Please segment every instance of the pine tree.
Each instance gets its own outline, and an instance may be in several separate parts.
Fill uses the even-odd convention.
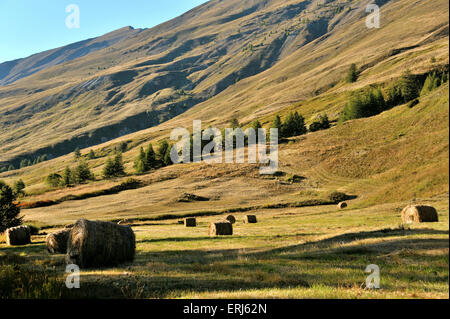
[[[67,187],[71,185],[72,185],[73,178],[71,169],[67,166],[64,171],[63,173],[62,180],[61,182],[62,186],[66,186]]]
[[[293,136],[293,130],[294,125],[293,114],[291,111],[286,117],[284,122],[282,126],[282,136],[285,137],[289,137]]]
[[[259,132],[258,130],[262,128],[262,127],[261,123],[257,120],[255,120],[251,123],[251,127],[254,131],[255,137],[258,138],[258,132]],[[245,142],[248,146],[248,138],[246,135],[245,138],[246,142]]]
[[[85,161],[82,161],[75,169],[73,173],[73,179],[76,184],[84,183],[85,182],[89,180],[93,180],[94,176],[91,172],[88,165]]]
[[[364,117],[364,105],[362,100],[359,94],[351,97],[349,101],[344,108],[339,120],[342,122],[353,119],[357,119],[363,117]]]
[[[240,127],[240,124],[238,120],[239,119],[233,118],[230,125],[232,129],[235,129]]]
[[[382,112],[386,110],[386,103],[383,95],[380,88],[376,88],[374,92],[373,93],[374,97],[374,101],[377,107],[373,108],[377,111],[376,112],[374,115]]]
[[[74,152],[74,159],[77,160],[81,157],[81,153],[79,148],[77,147]]]
[[[157,162],[156,160],[156,156],[155,152],[151,143],[150,143],[147,148],[145,154],[145,166],[146,170],[149,170],[156,167]]]
[[[113,163],[114,163],[114,176],[124,176],[125,174],[124,166],[123,164],[122,153],[120,152],[115,155]]]
[[[15,196],[18,197],[25,196],[25,192],[24,190],[26,186],[22,179],[18,179],[20,180],[16,181],[13,187],[13,191]]]
[[[145,163],[146,163],[146,155],[142,146],[140,149],[140,152],[134,164],[134,168],[137,174],[142,174],[146,172],[147,170]]]
[[[400,85],[401,91],[403,98],[403,102],[405,103],[409,101],[413,100],[418,97],[419,93],[419,89],[418,84],[414,75],[411,74],[410,71],[406,71],[402,76],[400,81]]]
[[[51,173],[53,174],[50,174],[46,177],[45,182],[48,186],[53,187],[57,187],[62,184],[62,178],[59,174],[55,173]]]
[[[146,172],[147,171],[145,165],[144,161],[140,160],[137,160],[135,163],[134,167],[135,169],[136,174],[142,174]]]
[[[357,81],[358,75],[356,67],[356,64],[351,64],[351,65],[347,73],[346,80],[347,83],[353,83]]]
[[[301,135],[306,133],[307,131],[305,124],[305,122],[303,116],[299,115],[298,112],[292,113],[292,112],[288,114],[282,127],[282,136],[285,137],[289,137]]]
[[[12,189],[7,185],[4,182],[0,181],[0,233],[5,232],[8,228],[18,226],[22,223],[22,217],[19,217],[20,212],[20,208],[15,204],[16,197]]]
[[[428,75],[425,81],[421,91],[420,94],[422,96],[432,91],[441,85],[443,78],[438,76],[439,75],[435,72],[432,72],[434,73]]]
[[[162,140],[159,144],[158,152],[157,156],[159,161],[160,161],[163,166],[165,162],[165,160],[164,159],[166,155],[167,149],[169,148],[169,144],[166,140]],[[192,145],[194,143],[191,143],[191,147]]]
[[[251,129],[252,128],[256,131],[254,132],[258,132],[258,129],[262,128],[262,127],[261,123],[257,120],[254,120],[251,125]]]
[[[168,166],[173,164],[172,160],[171,159],[171,152],[173,145],[169,145],[166,150],[165,155],[164,153],[164,158],[163,160],[164,166]]]
[[[23,168],[29,166],[28,164],[28,160],[27,159],[23,159],[20,163],[20,168]]]
[[[398,85],[392,85],[388,90],[387,95],[387,99],[385,104],[386,106],[386,108],[391,108],[395,106],[399,105],[404,102],[402,101],[404,100],[402,95],[401,90]]]
[[[274,121],[272,123],[271,128],[275,128],[279,130],[280,131],[282,127],[282,124],[281,119],[279,115],[276,115]]]
[[[294,130],[294,136],[296,136],[304,134],[307,132],[307,129],[305,125],[305,120],[303,116],[298,114],[298,112],[295,112],[294,115],[294,125],[295,123]]]
[[[115,175],[114,167],[114,163],[113,159],[109,157],[107,160],[103,169],[103,176],[108,179],[114,177]]]
[[[280,138],[284,137],[282,135],[282,124],[280,116],[277,114],[275,117],[274,121],[272,122],[271,129],[277,129],[278,131],[278,137]],[[269,134],[268,137],[269,139]]]

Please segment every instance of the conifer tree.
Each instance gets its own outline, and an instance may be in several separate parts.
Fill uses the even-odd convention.
[[[357,81],[358,75],[356,67],[356,64],[351,64],[351,65],[347,73],[346,80],[347,83],[353,83]]]
[[[20,212],[20,208],[15,204],[16,197],[12,189],[7,185],[4,182],[0,181],[0,233],[2,233],[11,227],[19,226],[22,222],[22,217],[19,217]]]
[[[147,148],[145,152],[145,166],[146,170],[149,170],[156,167],[156,163],[157,163],[156,159],[156,155],[154,150],[152,144],[150,143]]]
[[[72,185],[73,178],[71,169],[67,166],[64,171],[63,173],[62,180],[61,182],[62,186],[67,186],[65,187]]]

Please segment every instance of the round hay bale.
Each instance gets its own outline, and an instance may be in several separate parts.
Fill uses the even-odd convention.
[[[184,225],[184,220],[179,220],[177,223],[181,225]]]
[[[257,223],[257,219],[255,215],[246,215],[244,218],[244,223],[248,224],[253,223]]]
[[[222,221],[218,222],[212,222],[209,227],[208,232],[209,236],[229,235],[233,235],[233,227],[231,223],[227,221]]]
[[[67,251],[67,243],[71,229],[65,229],[60,231],[49,234],[46,237],[46,241],[47,249],[50,253],[55,254],[65,254]]]
[[[230,222],[232,224],[234,224],[236,222],[236,218],[232,215],[229,215],[224,219]]]
[[[109,222],[95,221],[89,221],[85,219],[80,219],[75,224],[69,234],[67,245],[66,264],[75,264],[82,268],[108,266],[114,266],[124,262],[133,261],[135,253],[135,235],[130,226],[124,226]]]
[[[5,234],[6,238],[6,245],[11,246],[26,245],[31,243],[31,232],[29,227],[27,226],[16,226],[18,227],[14,227],[7,229]]]
[[[407,224],[411,223],[438,222],[438,214],[435,208],[431,206],[419,205],[407,205],[402,211],[401,215],[403,223]]]
[[[340,202],[337,207],[340,209],[344,209],[349,206],[347,204],[346,202]]]
[[[196,218],[190,217],[192,218],[186,218],[184,219],[184,223],[185,227],[195,227],[197,226],[196,222]]]

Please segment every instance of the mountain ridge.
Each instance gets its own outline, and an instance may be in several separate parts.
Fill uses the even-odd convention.
[[[107,33],[101,36],[87,39],[76,42],[53,49],[48,50],[30,55],[30,56],[0,63],[0,86],[11,84],[21,79],[52,66],[85,56],[91,53],[108,47],[129,37],[142,31],[142,29],[135,29],[131,26],[127,26]]]

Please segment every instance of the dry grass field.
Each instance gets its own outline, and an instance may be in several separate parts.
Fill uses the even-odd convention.
[[[420,77],[437,68],[449,69],[448,1],[383,1],[382,29],[368,30],[364,24],[364,1],[328,1],[326,6],[317,1],[281,0],[255,1],[213,0],[189,13],[155,28],[133,32],[133,37],[78,59],[53,66],[0,89],[0,164],[63,143],[70,145],[60,156],[35,165],[0,173],[0,179],[11,186],[20,178],[26,183],[26,196],[19,198],[24,223],[40,228],[28,246],[7,247],[4,235],[0,236],[0,289],[6,298],[409,298],[449,298],[449,82],[420,97],[416,105],[401,104],[374,116],[339,123],[339,116],[352,95],[375,86],[385,91],[408,70]],[[279,146],[279,167],[276,176],[259,175],[259,164],[176,164],[136,175],[133,165],[140,148],[167,138],[174,127],[192,128],[192,121],[202,119],[204,129],[211,125],[223,129],[236,117],[245,128],[256,118],[268,129],[277,113],[283,118],[291,111],[298,111],[309,125],[319,115],[326,113],[331,121],[331,128],[285,139]],[[136,260],[116,267],[82,269],[80,289],[69,290],[65,286],[65,255],[51,255],[46,251],[45,236],[81,218],[116,222],[128,218],[136,235]],[[80,138],[81,152],[96,179],[74,187],[49,187],[44,177],[78,165],[71,148],[76,138]],[[410,203],[435,206],[440,222],[404,225],[400,215],[403,208]],[[123,154],[126,176],[110,179],[101,176],[106,160],[123,141],[127,148]],[[208,225],[233,213],[237,220],[232,236],[208,237]],[[365,268],[372,263],[380,267],[381,289],[367,289]],[[131,117],[148,112],[152,121],[136,128],[117,134]],[[329,200],[333,191],[349,194],[348,207],[342,210]],[[350,64],[355,62],[360,72],[357,82],[347,83],[343,80]],[[179,201],[185,193],[205,197],[208,201]],[[178,221],[196,216],[198,227],[186,228]],[[90,144],[84,138],[109,132],[103,141]],[[257,215],[257,224],[243,224],[246,214]],[[87,83],[102,83],[84,92],[79,87]],[[51,203],[46,207],[25,208],[39,202]],[[183,72],[181,85],[171,72]],[[177,85],[162,88],[166,77]],[[131,178],[136,186],[120,190]],[[110,101],[112,91],[123,99]],[[97,157],[86,159],[92,149]],[[119,123],[117,128],[102,130]],[[304,21],[314,21],[314,28]],[[293,175],[300,177],[291,183]]]
[[[448,281],[449,231],[448,196],[442,196],[425,202],[438,208],[440,221],[432,224],[408,226],[401,225],[400,212],[405,203],[384,204],[362,209],[349,208],[341,211],[334,206],[261,210],[249,212],[258,216],[258,224],[242,224],[244,212],[234,214],[238,220],[234,227],[234,236],[213,238],[206,236],[209,222],[222,219],[224,215],[198,218],[198,228],[186,228],[175,221],[137,222],[133,227],[137,237],[137,254],[134,262],[113,268],[82,270],[81,289],[69,292],[64,286],[65,274],[64,256],[47,254],[43,235],[33,237],[33,244],[26,247],[7,247],[1,243],[2,272],[0,276],[6,277],[8,269],[18,272],[30,271],[48,275],[49,291],[41,291],[42,296],[57,297],[142,298],[449,298]],[[366,273],[365,269],[370,263],[380,266],[381,290],[370,290],[365,288]],[[26,294],[31,287],[17,276],[17,293],[24,288],[25,294],[20,297],[32,296]],[[20,269],[12,268],[13,263],[20,264]]]

